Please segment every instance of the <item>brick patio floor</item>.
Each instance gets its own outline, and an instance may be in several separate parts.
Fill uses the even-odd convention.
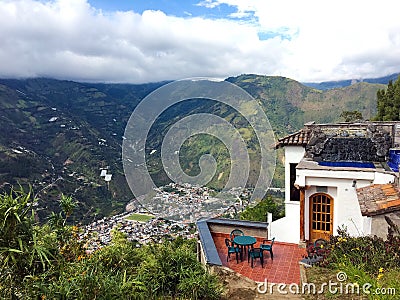
[[[270,283],[287,283],[285,284],[295,283],[300,284],[300,271],[299,262],[306,253],[305,249],[301,248],[296,244],[283,243],[276,241],[273,246],[274,260],[271,259],[268,251],[264,251],[264,266],[262,269],[260,259],[256,259],[253,268],[251,268],[251,263],[248,263],[247,258],[247,251],[243,256],[243,262],[241,262],[239,257],[239,263],[237,263],[235,255],[232,255],[227,263],[227,249],[225,243],[225,238],[229,238],[229,234],[216,233],[212,233],[214,242],[223,265],[257,282],[263,282],[266,280]],[[258,247],[264,238],[257,237],[257,243],[253,246]]]

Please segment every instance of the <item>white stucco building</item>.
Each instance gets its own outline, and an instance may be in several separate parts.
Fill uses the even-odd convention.
[[[400,224],[400,197],[398,189],[398,170],[392,166],[398,166],[397,160],[400,156],[393,150],[400,145],[400,122],[366,122],[360,123],[320,124],[308,123],[302,130],[278,140],[276,147],[285,147],[285,208],[286,214],[284,218],[272,222],[270,227],[271,233],[279,241],[294,243],[302,243],[320,238],[326,238],[335,233],[338,227],[346,227],[348,232],[353,236],[375,234],[384,237],[387,232],[387,224],[382,216],[388,216],[396,222]]]

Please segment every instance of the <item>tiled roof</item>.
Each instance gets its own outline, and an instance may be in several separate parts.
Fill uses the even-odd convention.
[[[391,184],[376,184],[361,188],[357,189],[357,194],[361,212],[363,216],[370,216],[382,214],[389,212],[400,210],[400,194],[399,189],[396,185],[389,183]]]
[[[309,142],[311,135],[311,130],[307,128],[304,128],[292,134],[286,136],[280,139],[277,140],[279,141],[275,144],[275,148],[278,148],[286,146],[305,146]]]

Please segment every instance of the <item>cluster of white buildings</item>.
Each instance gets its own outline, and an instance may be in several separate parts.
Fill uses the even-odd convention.
[[[83,227],[79,238],[86,241],[86,247],[90,252],[110,243],[112,239],[112,230],[116,229],[126,234],[128,240],[136,242],[138,246],[152,242],[160,242],[164,240],[178,236],[189,238],[195,238],[197,233],[194,223],[200,218],[205,217],[212,217],[225,214],[229,212],[238,211],[245,206],[248,202],[240,200],[250,196],[250,191],[239,188],[231,190],[227,193],[217,195],[223,195],[223,198],[217,198],[212,196],[218,194],[207,187],[203,187],[187,184],[181,184],[171,183],[166,186],[155,189],[156,195],[151,199],[150,203],[133,204],[129,211],[110,217],[105,217]],[[150,212],[156,217],[146,222],[140,222],[126,218],[133,213],[146,213]]]
[[[101,247],[110,243],[112,238],[111,232],[114,228],[126,234],[128,240],[133,241],[138,243],[138,247],[141,244],[146,244],[150,242],[160,242],[165,238],[180,236],[188,238],[194,238],[195,236],[190,225],[179,222],[175,222],[163,219],[157,218],[152,219],[146,222],[142,222],[126,219],[132,212],[127,212],[115,216],[101,219],[83,227],[79,239],[87,241],[86,248],[91,251],[101,248]]]
[[[155,189],[156,194],[151,200],[144,204],[148,210],[160,217],[189,223],[194,222],[200,218],[217,216],[225,214],[230,207],[240,208],[239,206],[243,204],[239,197],[249,195],[248,191],[244,191],[240,188],[231,190],[225,193],[218,194],[214,191],[206,187],[202,187],[185,183],[185,184],[170,183],[166,186]]]

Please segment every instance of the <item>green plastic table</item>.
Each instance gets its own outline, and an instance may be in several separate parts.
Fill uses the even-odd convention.
[[[236,236],[233,241],[236,244],[242,248],[242,250],[240,254],[241,256],[241,261],[243,261],[243,251],[244,247],[246,247],[253,246],[256,242],[256,238],[251,236]]]

